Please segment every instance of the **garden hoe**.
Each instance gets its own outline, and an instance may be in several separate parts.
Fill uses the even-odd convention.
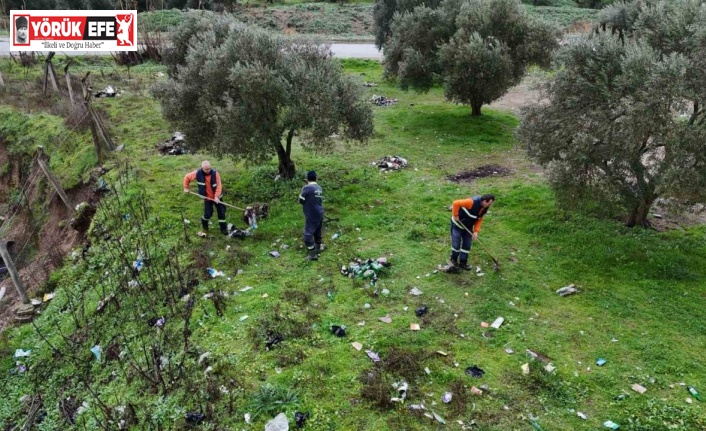
[[[494,262],[493,269],[494,272],[498,272],[500,268],[500,266],[498,260],[494,258],[490,252],[487,249],[480,241],[480,240],[476,239],[475,242],[477,242],[493,261]],[[472,235],[472,234],[464,225],[464,228],[468,233]]]

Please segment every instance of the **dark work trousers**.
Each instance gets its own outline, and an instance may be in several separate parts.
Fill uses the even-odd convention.
[[[467,262],[469,253],[472,245],[472,238],[470,233],[464,229],[457,227],[452,220],[451,225],[451,260],[455,262],[458,258],[462,264]]]
[[[213,213],[213,208],[215,205],[218,216],[218,221],[221,232],[227,233],[226,214],[226,209],[225,205],[221,204],[217,204],[213,201],[209,200],[204,200],[204,214],[202,218],[202,224],[204,229],[208,229],[208,220],[212,217]]]
[[[322,239],[322,230],[323,220],[312,220],[307,217],[305,221],[304,234],[304,241],[307,249],[311,249],[316,246],[320,246]]]

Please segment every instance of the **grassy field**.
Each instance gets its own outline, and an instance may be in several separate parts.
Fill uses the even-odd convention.
[[[126,245],[157,229],[161,238],[157,251],[181,250],[184,266],[195,268],[201,276],[191,295],[196,301],[190,322],[191,344],[184,378],[168,390],[153,391],[127,359],[95,362],[88,349],[95,344],[105,346],[122,334],[163,342],[163,337],[180,333],[177,319],[145,335],[145,320],[168,305],[149,304],[121,280],[121,264],[98,250],[110,250],[99,238],[86,261],[68,262],[47,287],[57,293],[35,324],[8,330],[0,340],[0,378],[7,402],[0,405],[0,425],[21,420],[22,395],[42,392],[47,416],[39,429],[58,429],[65,423],[56,407],[58,388],[90,406],[78,419],[94,430],[101,418],[98,400],[113,408],[131,404],[142,423],[162,424],[163,429],[187,429],[183,416],[194,410],[208,413],[202,429],[259,429],[280,411],[287,412],[292,428],[295,410],[310,413],[305,430],[440,430],[442,425],[408,408],[418,403],[446,420],[448,429],[498,430],[530,430],[532,419],[545,430],[593,430],[610,419],[626,430],[706,429],[706,414],[698,401],[687,405],[686,383],[706,393],[706,324],[700,317],[705,292],[705,226],[661,233],[624,227],[619,223],[559,211],[539,169],[516,147],[513,132],[519,121],[513,114],[485,109],[483,117],[471,119],[469,108],[445,103],[440,88],[423,95],[402,92],[381,79],[381,66],[375,62],[347,61],[342,64],[355,77],[380,84],[365,91],[400,99],[396,106],[375,109],[376,136],[365,146],[340,145],[336,153],[313,155],[296,148],[294,157],[299,173],[315,168],[324,191],[327,215],[340,220],[325,224],[326,249],[317,263],[305,262],[301,234],[303,219],[296,200],[302,181],[275,181],[276,163],[255,168],[203,155],[159,156],[153,146],[172,135],[156,104],[139,85],[123,84],[124,97],[95,101],[109,115],[111,132],[125,148],[117,160],[130,161],[129,182],[117,182],[118,168],[109,173],[125,208],[143,192],[151,209],[149,226],[134,227],[135,207],[116,219],[96,219]],[[270,217],[262,221],[254,236],[240,241],[217,236],[203,240],[195,237],[202,207],[195,197],[182,194],[180,182],[205,157],[223,174],[227,200],[239,206],[255,202],[270,203]],[[501,263],[501,271],[494,274],[489,257],[475,246],[470,259],[485,275],[435,273],[435,268],[449,257],[449,206],[453,200],[490,191],[499,198],[484,222],[481,239]],[[392,265],[379,279],[377,296],[366,281],[346,278],[338,271],[352,259],[383,257]],[[459,185],[448,180],[449,175],[490,164],[507,167],[511,174]],[[51,345],[62,345],[60,333],[86,333],[74,343],[84,362],[53,356]],[[369,163],[386,155],[401,155],[410,161],[409,169],[383,174]],[[70,303],[81,290],[89,327],[73,328]],[[99,316],[94,310],[105,289],[119,294],[121,308]],[[16,364],[11,356],[16,348],[32,349],[29,374],[9,374]],[[157,65],[133,67],[131,77],[142,84],[156,79]],[[391,384],[404,380],[410,384],[404,404],[388,402],[396,393]],[[94,73],[94,87],[122,84],[115,75]],[[267,350],[264,345],[268,330],[284,335],[284,341]],[[227,291],[221,311],[204,294]],[[555,290],[573,282],[580,293],[561,298]],[[526,354],[527,348],[548,357],[555,371]],[[206,374],[196,361],[207,351],[213,370]],[[501,315],[506,321],[497,331],[480,327]],[[346,325],[347,338],[338,338],[331,334],[330,325]],[[486,372],[476,379],[463,372],[475,364]],[[226,277],[207,278],[206,266],[225,272]],[[363,351],[377,351],[382,361],[375,365]],[[228,219],[244,228],[237,211],[229,210]],[[641,396],[629,388],[636,383],[648,388]],[[424,304],[430,312],[420,319],[414,311]],[[454,394],[449,405],[440,400],[446,391]],[[484,390],[481,396],[470,394],[471,386]],[[362,342],[363,352],[353,349],[352,341]],[[419,297],[408,294],[414,286],[423,292]],[[410,331],[410,323],[420,323],[421,331]],[[252,426],[243,422],[245,413],[252,415]],[[531,370],[526,376],[520,367],[527,362]],[[282,254],[277,260],[268,254],[274,249]],[[594,363],[599,357],[608,360],[602,367]],[[78,68],[98,68],[87,61]],[[377,320],[389,314],[390,325]]]

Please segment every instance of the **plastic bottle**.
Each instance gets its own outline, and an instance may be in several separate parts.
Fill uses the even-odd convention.
[[[688,386],[687,388],[692,397],[698,400],[699,401],[701,401],[701,399],[700,395],[697,390],[693,387],[692,386]]]
[[[535,421],[534,420],[530,420],[530,424],[533,428],[534,429],[538,431],[543,431],[543,430],[539,424]]]

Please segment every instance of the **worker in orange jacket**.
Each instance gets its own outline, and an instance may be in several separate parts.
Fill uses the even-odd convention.
[[[472,240],[478,239],[478,235],[482,223],[483,217],[495,200],[494,194],[485,194],[481,196],[454,201],[452,205],[451,234],[451,251],[450,264],[455,267],[460,267],[461,269],[470,270],[471,268],[468,264],[468,257],[472,244]]]
[[[222,185],[220,175],[216,170],[212,168],[209,161],[202,161],[201,168],[186,174],[183,181],[184,193],[190,193],[189,186],[192,181],[196,180],[198,187],[198,194],[204,198],[204,213],[202,217],[202,226],[204,230],[208,230],[209,224],[209,220],[213,214],[213,208],[215,205],[218,216],[218,221],[221,231],[224,235],[228,234],[226,219],[226,207],[220,200],[222,193]]]

